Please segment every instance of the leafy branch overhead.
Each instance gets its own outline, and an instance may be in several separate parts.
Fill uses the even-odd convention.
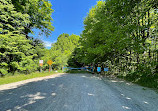
[[[48,0],[0,0],[0,73],[5,74],[9,73],[13,73],[13,75],[16,71],[20,72],[29,73],[38,69],[38,61],[43,55],[44,57],[43,52],[45,51],[44,47],[43,42],[37,39],[34,39],[27,34],[32,33],[33,33],[32,29],[40,29],[42,33],[44,33],[48,36],[54,29],[53,25],[52,27],[52,22],[53,20],[51,16],[53,9],[51,9],[52,5],[51,4]]]

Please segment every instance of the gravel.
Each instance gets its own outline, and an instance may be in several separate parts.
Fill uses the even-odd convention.
[[[10,84],[0,86],[0,111],[158,111],[158,95],[153,89],[146,88],[133,84],[120,80],[113,79],[101,78],[91,74],[58,74],[42,78],[38,78]]]

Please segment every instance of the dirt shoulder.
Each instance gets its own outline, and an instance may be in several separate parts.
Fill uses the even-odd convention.
[[[13,89],[26,84],[32,82],[34,82],[48,79],[58,77],[64,74],[67,74],[65,73],[60,73],[56,74],[53,74],[49,76],[42,77],[32,78],[34,79],[29,79],[17,82],[7,84],[1,85],[0,86],[0,91],[4,90]]]

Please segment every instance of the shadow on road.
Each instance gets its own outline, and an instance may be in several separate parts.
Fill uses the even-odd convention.
[[[124,81],[115,80],[111,80],[105,79],[103,80],[95,75],[89,74],[65,74],[49,79],[42,80],[35,82],[31,82],[24,85],[19,86],[13,89],[11,89],[0,91],[0,111],[125,111],[129,110],[136,111],[157,111],[157,104],[158,98],[157,100],[158,95],[154,91],[150,90],[144,90],[140,86],[128,83]]]
[[[2,91],[0,91],[0,111],[4,111],[9,110],[7,111],[18,110],[24,110],[26,111],[31,109],[32,110],[36,108],[38,106],[43,104],[44,101],[45,103],[45,99],[49,99],[53,102],[54,102],[53,99],[57,94],[56,95],[56,90],[58,90],[58,88],[62,88],[63,86],[63,84],[62,84],[65,79],[65,75],[61,75],[60,77],[57,77],[40,81],[36,82],[27,83],[27,84],[20,86],[16,88]]]

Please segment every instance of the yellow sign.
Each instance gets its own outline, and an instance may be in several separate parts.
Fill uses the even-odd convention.
[[[52,65],[53,61],[52,60],[50,60],[46,62],[48,63],[46,64]]]
[[[43,65],[43,63],[38,64],[42,67]]]

